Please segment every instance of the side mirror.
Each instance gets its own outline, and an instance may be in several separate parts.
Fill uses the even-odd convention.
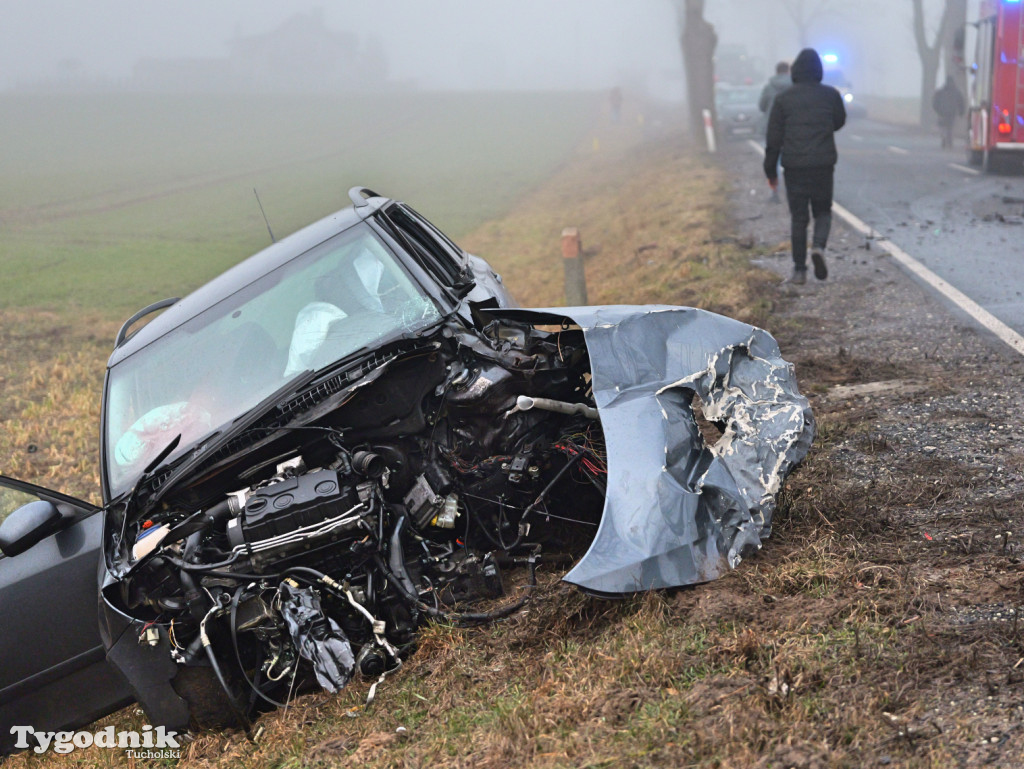
[[[15,556],[29,549],[44,538],[57,531],[60,527],[63,517],[55,505],[50,502],[41,500],[26,504],[13,512],[0,524],[0,552],[9,557]]]

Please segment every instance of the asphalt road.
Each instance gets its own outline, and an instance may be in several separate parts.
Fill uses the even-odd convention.
[[[940,150],[938,135],[854,118],[837,136],[840,158],[836,173],[835,200],[1016,331],[1024,335],[1024,173],[983,175],[967,165],[967,149],[959,144],[955,150]]]

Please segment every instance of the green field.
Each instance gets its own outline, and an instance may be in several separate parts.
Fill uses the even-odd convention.
[[[346,190],[358,184],[409,202],[456,237],[501,214],[565,160],[596,119],[600,102],[593,94],[402,94],[383,96],[309,96],[0,95],[0,261],[4,278],[0,285],[0,308],[29,307],[62,311],[92,309],[117,319],[152,301],[182,295],[270,242],[252,190],[257,188],[277,238],[349,204]]]

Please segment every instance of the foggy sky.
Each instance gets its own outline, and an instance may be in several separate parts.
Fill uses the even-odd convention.
[[[921,72],[912,31],[912,10],[910,0],[803,0],[806,8],[821,4],[827,7],[811,27],[809,44],[822,53],[835,53],[846,76],[857,92],[881,96],[918,96]],[[800,47],[799,37],[790,17],[777,0],[708,0],[706,16],[716,27],[720,43],[742,43],[771,70],[775,62],[782,60],[792,61]],[[926,26],[930,42],[934,37],[945,0],[924,0]],[[977,0],[968,0],[968,20],[976,18]]]
[[[224,57],[231,38],[271,31],[293,14],[322,8],[330,28],[377,39],[387,55],[390,78],[428,88],[565,88],[604,89],[616,84],[637,84],[666,99],[680,96],[682,83],[675,14],[668,0],[392,0],[386,3],[301,0],[0,0],[0,89],[54,78],[70,69],[85,80],[125,81],[140,58]],[[839,53],[848,78],[860,92],[882,95],[917,94],[919,67],[910,29],[910,3],[881,0],[854,0],[830,3],[841,10],[823,15],[811,32],[814,47]],[[720,45],[742,44],[763,63],[766,78],[777,59],[792,59],[799,47],[795,30],[777,0],[709,0],[707,14],[717,30]],[[937,20],[941,0],[925,0],[931,20]]]
[[[384,3],[283,0],[78,0],[0,0],[0,86],[7,87],[57,75],[61,62],[74,61],[88,77],[127,78],[139,58],[217,57],[227,55],[226,43],[231,37],[269,32],[293,14],[322,8],[330,28],[378,38],[386,51],[390,77],[425,87],[606,88],[625,78],[642,77],[659,89],[658,80],[679,81],[681,61],[675,34],[675,15],[666,0],[485,0],[394,0]]]

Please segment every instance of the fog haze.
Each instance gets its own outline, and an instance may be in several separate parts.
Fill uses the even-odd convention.
[[[804,0],[802,6],[809,11],[820,8],[809,28],[807,43],[822,53],[829,52],[838,56],[840,66],[857,91],[877,96],[918,96],[921,72],[912,30],[912,3],[902,0]],[[780,0],[708,0],[706,15],[718,32],[719,48],[732,44],[741,44],[759,61],[762,69],[770,71],[778,60],[791,61],[802,46],[796,26]],[[929,42],[933,40],[945,0],[923,0]],[[977,17],[977,0],[968,0],[968,20]],[[790,6],[800,6],[799,0],[791,0]]]
[[[4,0],[0,47],[0,86],[13,87],[70,76],[83,80],[123,81],[131,78],[139,60],[226,57],[233,39],[270,33],[296,14],[321,14],[330,30],[354,34],[361,42],[383,50],[389,80],[425,88],[605,88],[632,80],[666,96],[679,89],[681,60],[676,40],[674,11],[664,0],[632,4],[613,0],[513,1],[438,0],[428,3],[400,0],[386,4],[222,0],[214,3],[185,0],[140,3],[127,0],[96,0],[87,4],[60,0],[38,0],[30,4]]]
[[[430,89],[604,89],[617,85],[664,99],[682,98],[683,84],[676,15],[670,0],[444,0],[394,0],[386,4],[297,0],[154,0],[94,0],[88,4],[66,0],[0,0],[0,88],[145,86],[141,73],[154,63],[175,62],[184,78],[190,70],[201,88],[217,85],[208,74],[238,52],[239,41],[272,36],[297,16],[318,20],[325,30],[343,35],[364,66],[391,86]],[[860,92],[883,96],[916,95],[920,70],[911,30],[911,4],[869,0],[805,0],[805,7],[825,6],[810,27],[807,41],[821,51],[836,52],[847,75]],[[801,46],[797,31],[781,0],[708,0],[706,14],[718,33],[720,51],[741,45],[755,61],[759,77],[767,77],[778,59],[792,59]],[[943,0],[924,0],[930,28],[936,25]],[[287,85],[263,73],[259,78],[267,89]],[[316,67],[305,66],[311,83],[317,83]]]

